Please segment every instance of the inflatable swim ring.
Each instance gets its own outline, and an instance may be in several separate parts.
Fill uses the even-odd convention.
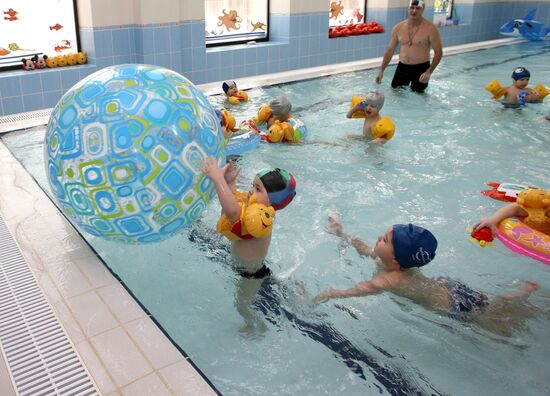
[[[515,202],[519,193],[529,188],[533,189],[537,187],[505,182],[501,183],[492,182],[488,182],[487,185],[493,188],[489,190],[485,190],[481,191],[481,194],[493,198],[493,199],[508,202]]]
[[[229,140],[225,147],[226,156],[230,156],[241,155],[245,153],[253,150],[257,148],[261,141],[261,137],[257,132],[253,131],[248,131],[241,134],[237,134],[232,136]]]
[[[496,233],[496,235],[507,247],[513,251],[527,256],[544,263],[550,266],[550,236],[535,230],[529,227],[518,218],[507,218],[499,223]]]
[[[288,122],[289,122],[294,129],[294,137],[295,141],[301,141],[307,139],[308,135],[308,131],[306,126],[305,125],[300,119],[296,118],[290,118]]]
[[[286,122],[281,123],[277,121],[277,123],[281,125],[281,129],[280,133],[282,133],[281,137],[271,142],[268,138],[269,132],[266,122],[259,122],[257,117],[244,121],[241,125],[241,132],[247,132],[253,130],[259,132],[262,141],[270,143],[284,141],[296,141],[296,142],[305,140],[308,136],[308,130],[305,124],[299,118],[291,118]],[[289,131],[285,128],[284,124],[290,124],[292,127],[294,135],[292,140],[289,135]],[[274,130],[279,128],[274,127],[272,131],[275,132]]]
[[[270,143],[287,142],[291,143],[306,140],[308,133],[306,126],[300,119],[290,118],[287,123],[276,120],[270,128],[265,132],[261,131],[263,141]]]

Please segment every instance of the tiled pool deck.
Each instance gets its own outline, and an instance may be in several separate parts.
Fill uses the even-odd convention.
[[[212,395],[217,394],[173,344],[168,339],[113,275],[107,269],[30,176],[4,145],[0,142],[0,213],[18,244],[22,254],[59,319],[100,391],[104,395],[171,395]],[[4,359],[0,356],[0,394],[5,395],[10,394]]]

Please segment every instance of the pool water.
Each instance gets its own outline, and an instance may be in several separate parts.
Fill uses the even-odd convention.
[[[479,194],[489,181],[523,183],[550,189],[550,122],[543,119],[550,111],[550,101],[518,109],[504,109],[483,87],[495,78],[505,87],[515,66],[524,66],[531,71],[531,85],[550,84],[549,45],[543,42],[520,44],[444,57],[425,95],[389,88],[394,68],[388,67],[382,86],[387,98],[381,115],[391,115],[397,127],[394,139],[378,148],[348,136],[361,133],[362,121],[345,118],[352,95],[363,95],[374,85],[375,69],[249,90],[250,102],[231,109],[238,121],[251,117],[260,105],[283,93],[293,102],[293,113],[308,125],[310,145],[264,145],[241,159],[240,189],[247,189],[256,171],[270,166],[288,169],[297,178],[297,195],[292,204],[278,213],[268,261],[276,280],[248,284],[230,269],[226,244],[212,233],[221,207],[215,202],[192,229],[156,245],[127,246],[86,236],[93,248],[223,395],[289,394],[323,395],[406,394],[460,394],[537,395],[549,392],[547,357],[550,353],[549,319],[540,317],[528,320],[526,328],[506,338],[431,312],[391,293],[312,304],[308,298],[327,288],[348,288],[371,276],[375,264],[361,257],[326,231],[328,213],[338,213],[348,231],[372,244],[391,224],[412,222],[430,228],[440,241],[436,259],[422,270],[428,276],[449,276],[491,296],[515,291],[527,280],[537,281],[541,286],[529,301],[550,312],[550,267],[512,252],[496,240],[496,246],[483,248],[469,241],[467,227],[504,205]],[[48,194],[42,151],[45,127],[4,135],[3,140]],[[259,287],[254,305],[243,314],[242,303],[247,292],[254,294]],[[223,96],[210,97],[215,108],[224,105]]]

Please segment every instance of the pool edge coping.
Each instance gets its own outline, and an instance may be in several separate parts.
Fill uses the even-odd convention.
[[[188,388],[202,394],[220,394],[207,377],[195,365],[182,348],[177,347],[164,330],[125,286],[108,268],[61,213],[35,180],[14,156],[4,143],[0,141],[0,185],[2,192],[0,196],[0,212],[26,263],[33,273],[39,286],[53,310],[58,321],[68,335],[77,353],[102,393],[108,395],[137,386],[162,386],[172,394],[180,394],[183,390],[180,378],[189,379]],[[143,373],[125,383],[125,374],[114,375],[117,362],[106,362],[104,350],[114,339],[121,340],[130,347],[129,352],[142,359],[144,368],[139,368]],[[165,365],[159,364],[147,343],[140,342],[141,331],[158,338],[156,340],[168,355]],[[67,285],[67,291],[53,279],[61,273],[76,283],[81,282],[90,286],[79,291],[72,285]],[[88,335],[89,327],[94,327],[90,313],[99,309],[108,324]],[[78,307],[90,301],[89,296],[104,304],[87,311],[78,313]],[[126,299],[119,303],[132,313],[121,312],[116,302],[106,301],[109,294],[120,295]],[[50,252],[60,242],[70,248],[56,256]],[[95,266],[95,270],[88,272],[83,269],[82,265]]]

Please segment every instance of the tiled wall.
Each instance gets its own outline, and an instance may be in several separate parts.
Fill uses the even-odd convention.
[[[126,63],[145,63],[167,67],[183,74],[196,84],[351,61],[382,56],[388,42],[391,29],[396,23],[407,17],[407,9],[403,8],[368,8],[367,21],[375,20],[387,28],[384,33],[333,39],[328,39],[328,13],[284,14],[270,15],[270,42],[248,46],[229,46],[205,49],[204,40],[204,21],[199,20],[147,25],[133,25],[99,28],[81,28],[80,33],[82,50],[88,53],[89,61],[87,65],[44,70],[0,72],[0,115],[4,115],[53,107],[65,91],[78,81],[96,70],[115,64]],[[443,44],[449,46],[500,38],[499,27],[508,20],[521,17],[531,8],[537,8],[537,21],[550,20],[550,2],[539,2],[462,4],[458,1],[456,7],[456,15],[460,20],[460,25],[440,28]],[[433,9],[427,8],[423,15],[431,20]]]

